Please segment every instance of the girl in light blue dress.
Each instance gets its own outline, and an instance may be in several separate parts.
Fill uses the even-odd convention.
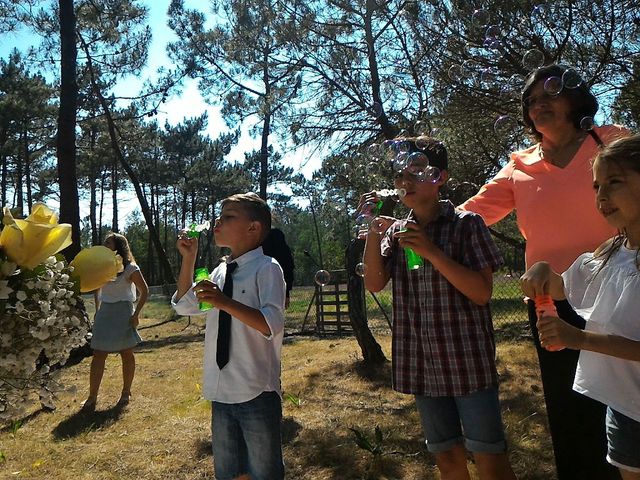
[[[126,237],[116,233],[109,233],[106,238],[103,245],[113,250],[122,257],[124,269],[117,277],[95,292],[96,312],[92,333],[91,345],[93,352],[90,374],[90,389],[88,398],[83,404],[84,410],[94,410],[108,354],[118,352],[122,358],[123,386],[118,405],[123,406],[129,403],[135,370],[135,360],[133,348],[142,340],[136,329],[139,323],[139,316],[148,297],[148,286],[132,254]]]

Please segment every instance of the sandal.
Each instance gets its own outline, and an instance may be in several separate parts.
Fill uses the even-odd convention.
[[[81,411],[87,412],[91,412],[95,411],[96,407],[97,399],[87,399],[81,403]]]

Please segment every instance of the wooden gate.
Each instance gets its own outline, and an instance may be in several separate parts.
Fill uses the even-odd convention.
[[[329,272],[331,276],[330,282],[323,286],[316,285],[315,295],[316,301],[316,330],[318,334],[336,334],[340,335],[353,333],[349,317],[349,310],[347,270],[334,270]]]

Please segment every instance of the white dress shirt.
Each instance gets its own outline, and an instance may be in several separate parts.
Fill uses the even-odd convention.
[[[593,253],[582,254],[563,275],[568,301],[586,321],[586,330],[604,334],[612,334],[640,342],[640,272],[636,265],[636,250],[631,250],[622,246],[608,261],[600,271],[602,259],[593,260]],[[574,382],[573,389],[605,404],[617,411],[635,420],[640,422],[640,362],[627,360],[604,354],[583,350],[580,354]]]
[[[229,362],[221,371],[216,362],[216,350],[219,310],[215,307],[207,312],[204,349],[203,384],[203,394],[206,399],[223,403],[241,403],[251,400],[266,391],[274,391],[281,395],[280,375],[281,367],[280,359],[284,328],[284,308],[286,287],[281,267],[275,260],[263,254],[261,246],[227,262],[235,262],[239,265],[233,274],[233,299],[247,306],[258,309],[263,315],[271,331],[270,335],[266,336],[232,316]],[[177,302],[175,293],[170,302],[179,315],[194,315],[203,314],[198,307],[198,301],[192,288]],[[227,263],[223,262],[210,274],[210,280],[223,289]]]

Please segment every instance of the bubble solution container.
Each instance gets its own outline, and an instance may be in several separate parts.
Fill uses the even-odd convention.
[[[412,249],[406,246],[404,249],[407,265],[408,270],[414,270],[418,269],[424,265],[424,259],[420,256]]]
[[[194,281],[197,283],[203,280],[209,280],[209,273],[206,267],[204,267],[195,269],[195,276]],[[212,304],[208,302],[199,302],[199,309],[202,311],[207,311],[213,308]]]
[[[538,318],[547,317],[558,317],[557,311],[551,295],[537,295],[534,300],[536,311]],[[566,347],[554,345],[548,345],[543,348],[549,351],[559,351],[564,349]]]

